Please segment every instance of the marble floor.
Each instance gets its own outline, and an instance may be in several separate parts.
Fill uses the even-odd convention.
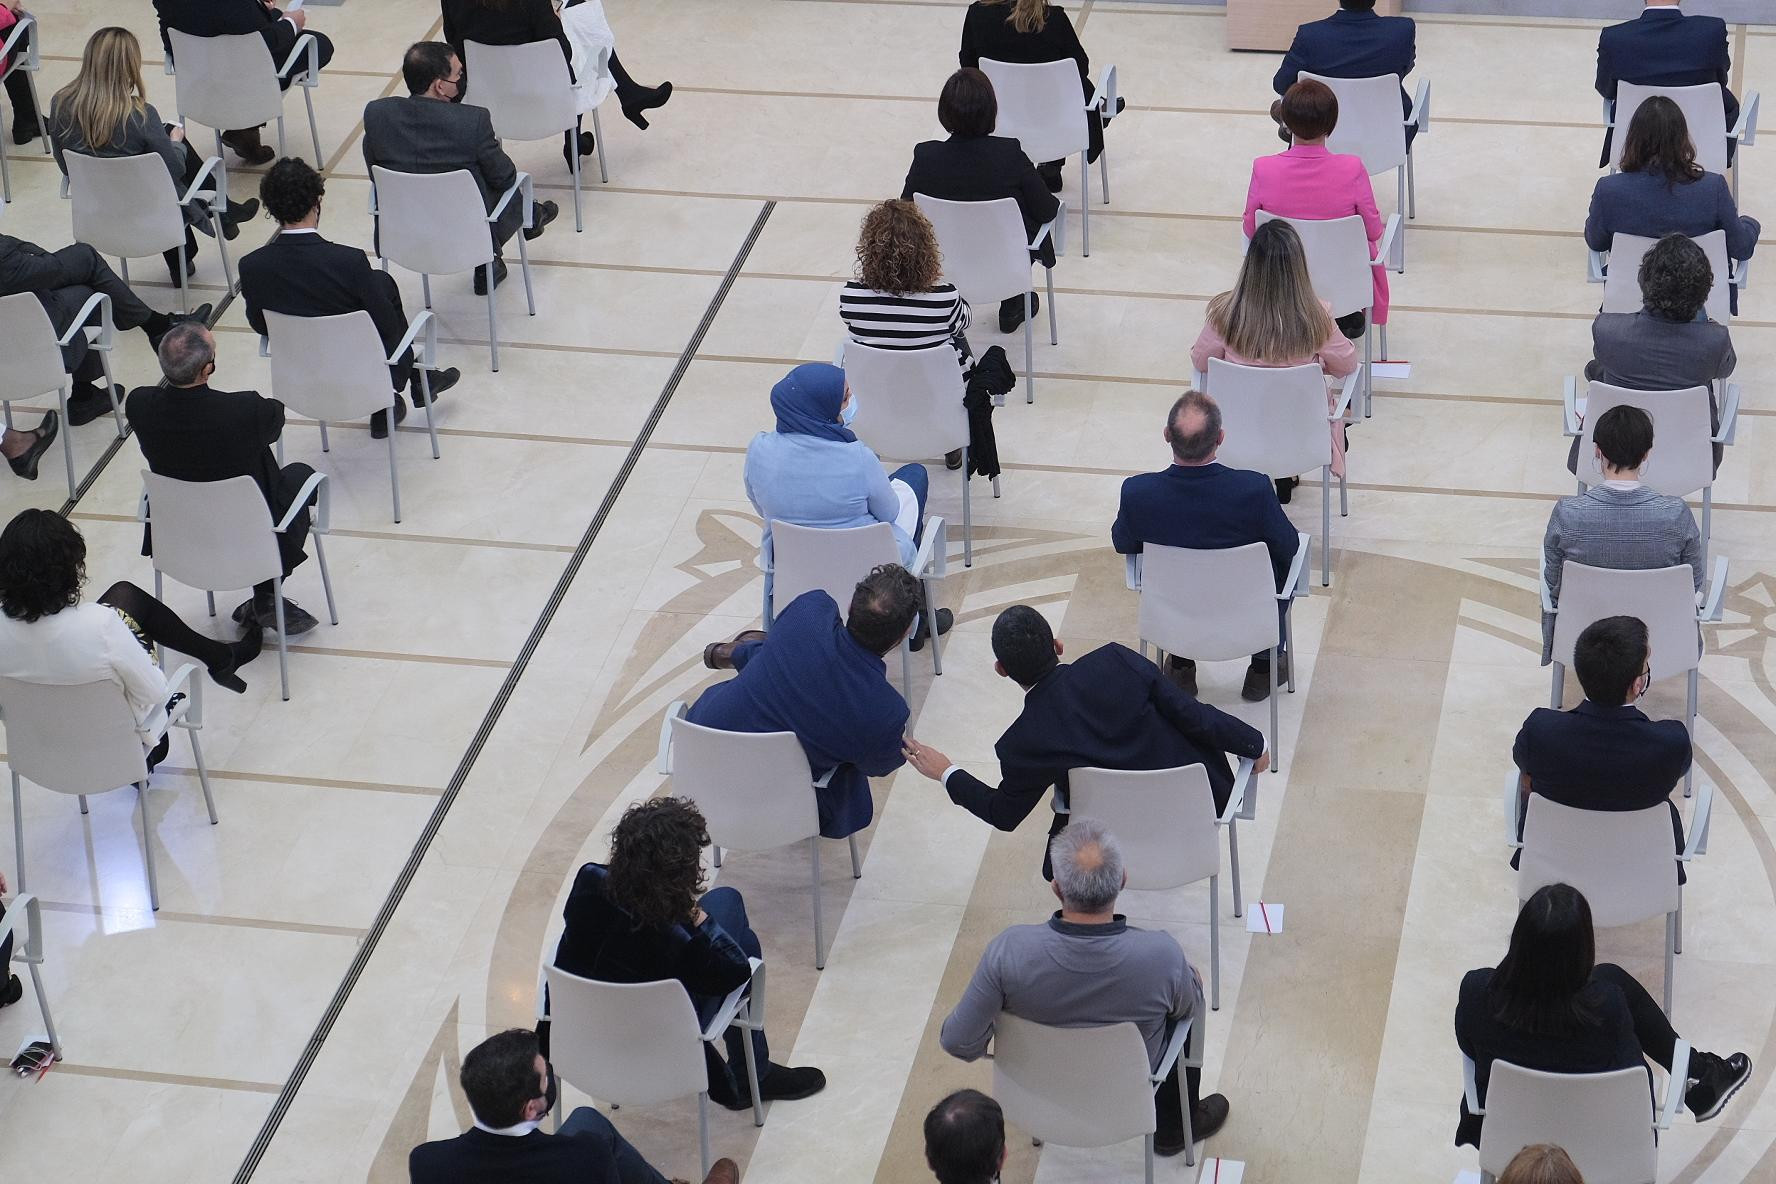
[[[671,76],[678,89],[644,135],[607,109],[610,183],[589,182],[583,235],[564,219],[532,246],[538,313],[527,317],[516,282],[501,291],[502,370],[489,373],[483,305],[461,277],[434,284],[445,356],[465,377],[439,408],[440,460],[412,419],[401,432],[405,520],[390,521],[385,454],[362,427],[290,427],[287,448],[331,474],[339,619],[293,646],[289,703],[264,659],[239,698],[209,687],[203,735],[222,822],[208,826],[182,741],[150,790],[163,908],[149,912],[129,793],[94,797],[91,814],[28,784],[23,800],[32,890],[44,902],[48,988],[68,1059],[40,1082],[0,1079],[0,1180],[401,1182],[409,1147],[467,1125],[454,1066],[488,1032],[533,1021],[537,970],[571,878],[629,802],[667,789],[652,762],[662,709],[707,685],[699,650],[756,618],[758,524],[739,481],[744,444],[769,421],[767,389],[794,362],[830,358],[858,220],[870,202],[897,192],[914,142],[936,135],[934,96],[953,64],[962,0],[605,0],[626,63],[643,81]],[[1567,490],[1558,392],[1586,358],[1592,309],[1579,229],[1596,171],[1595,22],[1422,18],[1418,69],[1434,83],[1436,123],[1418,148],[1419,205],[1388,343],[1411,376],[1377,383],[1374,417],[1352,433],[1350,517],[1334,520],[1333,579],[1297,607],[1297,691],[1282,702],[1282,757],[1244,842],[1247,896],[1287,905],[1287,932],[1266,938],[1223,924],[1223,1007],[1208,1019],[1206,1082],[1232,1099],[1232,1119],[1206,1152],[1245,1164],[1251,1182],[1449,1181],[1473,1159],[1451,1145],[1460,1079],[1450,1020],[1460,974],[1502,954],[1515,906],[1496,793],[1517,724],[1548,692],[1536,655],[1535,554],[1551,500]],[[1111,131],[1114,205],[1093,209],[1093,254],[1057,268],[1060,345],[1038,345],[1039,400],[998,414],[1004,497],[977,496],[975,564],[952,563],[942,596],[958,617],[940,679],[915,662],[915,734],[986,775],[1018,696],[992,673],[987,626],[1007,603],[1038,604],[1073,651],[1134,638],[1136,604],[1107,538],[1122,477],[1167,463],[1159,429],[1209,297],[1232,280],[1248,159],[1277,149],[1266,114],[1274,56],[1225,53],[1216,9],[1088,1],[1072,7],[1097,66],[1117,64],[1130,109]],[[910,770],[880,781],[859,881],[826,862],[830,961],[816,973],[800,852],[731,859],[718,878],[743,890],[771,962],[770,1032],[780,1057],[825,1068],[829,1089],[767,1116],[714,1115],[714,1144],[758,1181],[926,1181],[918,1124],[933,1100],[991,1072],[944,1056],[935,1032],[992,934],[1046,913],[1038,826],[994,834]],[[1684,1117],[1661,1145],[1660,1181],[1776,1180],[1776,466],[1767,390],[1776,377],[1776,298],[1755,271],[1734,328],[1746,411],[1715,492],[1713,553],[1731,557],[1731,591],[1702,668],[1699,770],[1719,793],[1710,853],[1693,876],[1674,1018],[1699,1047],[1749,1050],[1759,1066],[1746,1092],[1708,1126]],[[362,104],[396,89],[400,50],[440,27],[431,0],[354,0],[310,12],[340,50],[317,95],[330,238],[368,245],[367,181],[358,145]],[[97,422],[73,433],[84,482],[72,500],[52,463],[35,484],[0,480],[0,514],[63,505],[89,539],[91,581],[152,580],[134,524],[139,451]],[[148,83],[163,112],[174,109],[147,3],[41,0],[45,96],[66,80],[93,29],[123,19],[151,49]],[[11,150],[15,195],[0,229],[54,247],[71,239],[54,166],[33,146]],[[1138,1144],[1085,1155],[1012,1138],[1006,1184],[1140,1179]],[[220,387],[269,389],[269,372],[204,240],[197,288],[219,304]],[[696,1175],[694,1116],[689,1103],[618,1113],[619,1125],[668,1175]],[[1124,909],[1207,961],[1204,890],[1129,895]],[[1776,93],[1776,28],[1732,28],[1737,89]],[[1656,982],[1659,933],[1643,926],[1603,935],[1603,952]],[[550,198],[570,200],[556,144],[508,146]],[[1746,151],[1741,188],[1754,214],[1776,193],[1776,149]],[[1259,722],[1227,664],[1203,669],[1203,697]],[[31,1002],[0,1012],[0,1046],[10,1050],[40,1027]],[[128,334],[116,363],[126,385],[156,376],[145,342]],[[151,259],[135,269],[149,300],[170,309],[178,296]],[[1289,510],[1317,529],[1319,490],[1307,486]],[[1682,713],[1676,680],[1649,697],[1656,713]],[[311,564],[289,590],[312,608],[321,596]],[[937,480],[935,510],[959,514],[957,484]],[[202,622],[202,596],[169,587],[172,604]],[[254,192],[254,169],[232,169],[235,196]],[[236,254],[271,232],[248,226]],[[307,151],[297,107],[290,146]]]

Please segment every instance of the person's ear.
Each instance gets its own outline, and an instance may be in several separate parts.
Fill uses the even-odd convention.
[[[1064,904],[1060,889],[1057,881],[1050,880],[1050,886],[1051,890],[1056,899]]]
[[[995,660],[993,667],[996,674],[1001,677],[1009,677],[1001,661]]]
[[[1128,877],[1126,869],[1124,869],[1122,877],[1121,888],[1126,889]]]
[[[1056,637],[1053,642],[1054,653],[1059,657],[1064,654],[1064,647],[1062,641]]]
[[[1216,443],[1217,447],[1224,443],[1226,434],[1224,429],[1218,433]]]

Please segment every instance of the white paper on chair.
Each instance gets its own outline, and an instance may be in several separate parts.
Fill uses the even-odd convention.
[[[1373,379],[1384,380],[1403,380],[1408,379],[1410,375],[1411,363],[1406,360],[1388,360],[1371,362],[1371,371]]]
[[[1243,1179],[1244,1161],[1228,1160],[1217,1157],[1209,1157],[1204,1160],[1198,1179],[1199,1184],[1240,1184]]]
[[[1249,906],[1247,912],[1247,932],[1262,934],[1277,934],[1283,932],[1284,922],[1284,904],[1259,901]]]
[[[1574,400],[1574,407],[1577,418],[1582,422],[1584,420],[1588,403],[1588,395],[1577,395]]]
[[[287,14],[299,11],[303,8],[305,0],[288,0],[284,7],[283,11]]]

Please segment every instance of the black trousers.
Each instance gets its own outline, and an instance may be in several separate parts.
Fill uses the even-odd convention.
[[[98,602],[125,612],[138,625],[138,640],[144,637],[150,646],[157,644],[198,659],[208,667],[226,666],[232,660],[233,650],[227,643],[203,635],[190,626],[173,610],[137,585],[124,581],[115,583],[97,598]]]
[[[109,266],[94,248],[86,244],[74,244],[51,252],[74,282],[55,290],[53,295],[62,314],[57,316],[58,307],[46,303],[59,333],[65,332],[74,313],[96,292],[110,296],[114,325],[121,330],[135,329],[147,323],[156,315]],[[63,351],[64,362],[69,372],[78,372],[90,353],[84,334],[76,334]]]
[[[26,72],[20,69],[12,69],[5,74],[4,85],[9,101],[13,108],[13,124],[33,122],[40,118]],[[15,56],[22,56],[33,34],[28,32],[22,40]],[[5,63],[0,61],[0,69],[5,68]],[[4,963],[0,961],[0,971],[3,971]]]
[[[175,284],[182,262],[195,260],[197,247],[191,223],[189,221],[185,230],[185,242],[183,248],[175,248],[162,253]],[[181,191],[187,189],[196,179],[202,167],[202,158],[188,142],[183,142],[184,160],[180,182]],[[198,209],[199,202],[185,208],[189,217],[207,217],[207,207]],[[170,132],[173,125],[165,125]]]
[[[1169,1137],[1175,1138],[1181,1136],[1183,1127],[1183,1114],[1179,1100],[1178,1077],[1182,1063],[1181,1057],[1162,1084],[1158,1086],[1155,1096],[1156,1124],[1156,1138],[1162,1141]],[[1200,1068],[1183,1068],[1189,1105],[1194,1113],[1200,1101]],[[1168,1026],[1168,1037],[1171,1030]]]
[[[390,367],[391,383],[394,389],[398,391],[406,388],[413,376],[414,354],[410,348],[400,356],[396,364]],[[390,274],[376,269],[373,273],[376,283],[382,288],[404,321],[406,320],[398,284]],[[396,342],[384,342],[385,347],[391,348]]]

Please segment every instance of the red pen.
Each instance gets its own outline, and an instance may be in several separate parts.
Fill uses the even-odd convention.
[[[1263,902],[1260,902],[1261,915],[1265,925],[1266,934],[1270,934],[1274,932],[1268,919],[1268,913]]]

